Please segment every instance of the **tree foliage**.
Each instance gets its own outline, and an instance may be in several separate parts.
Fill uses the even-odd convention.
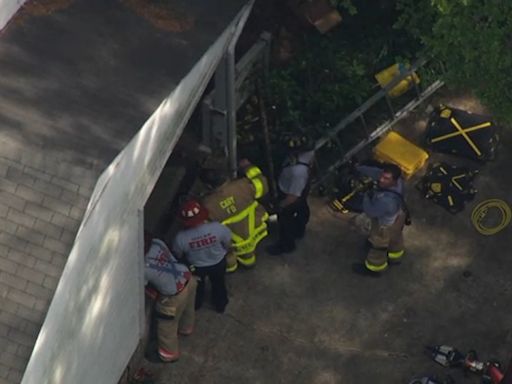
[[[347,50],[336,46],[330,38],[313,36],[309,37],[298,57],[285,68],[278,68],[271,73],[270,82],[272,97],[279,119],[279,123],[284,130],[293,130],[297,127],[309,128],[320,132],[337,122],[344,111],[349,111],[354,108],[366,98],[372,87],[362,55],[357,53],[347,54]]]
[[[346,10],[350,15],[354,15],[357,14],[357,9],[352,0],[330,0],[331,4],[335,7],[342,10]]]
[[[277,124],[281,130],[293,130],[299,127],[320,133],[339,122],[343,117],[352,111],[376,91],[375,73],[394,63],[410,56],[418,48],[410,46],[412,39],[393,27],[398,15],[394,0],[382,0],[378,2],[369,2],[354,0],[332,0],[332,4],[339,8],[343,16],[343,23],[325,36],[312,29],[305,32],[300,41],[299,48],[292,59],[286,66],[276,67],[271,71],[270,82],[270,105],[274,105]]]
[[[471,90],[499,117],[512,122],[512,79],[509,75],[512,71],[512,1],[480,0],[398,0],[398,9],[403,13],[395,27],[401,28],[422,44],[425,51],[443,62],[447,72],[443,75],[449,84]]]

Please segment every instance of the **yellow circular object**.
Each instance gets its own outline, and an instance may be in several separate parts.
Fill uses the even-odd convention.
[[[452,113],[450,109],[446,108],[447,109],[443,109],[440,113],[440,116],[444,118],[448,118],[450,117]]]
[[[477,231],[483,235],[489,236],[497,233],[504,229],[510,222],[512,217],[512,213],[510,208],[508,204],[504,201],[499,199],[490,199],[480,202],[473,210],[471,216],[471,220],[473,224]],[[501,222],[497,225],[492,227],[488,227],[484,225],[482,221],[486,216],[490,209],[496,209],[500,212],[501,216]]]
[[[440,193],[442,189],[442,187],[441,183],[432,183],[430,187],[432,191],[436,193]]]

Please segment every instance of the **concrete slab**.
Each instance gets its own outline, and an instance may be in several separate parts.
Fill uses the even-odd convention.
[[[193,336],[181,339],[182,360],[172,365],[146,363],[147,367],[157,373],[159,383],[176,382],[185,383],[337,383],[350,384],[373,383],[408,383],[411,378],[428,373],[452,374],[458,383],[479,383],[477,376],[464,377],[458,370],[447,370],[435,364],[422,352],[425,345],[445,343],[453,345],[464,351],[475,348],[484,359],[496,358],[506,363],[511,358],[512,314],[507,308],[512,298],[512,285],[509,272],[512,267],[512,260],[509,255],[511,227],[494,236],[484,237],[476,232],[469,220],[472,207],[483,199],[491,197],[509,199],[512,182],[506,175],[512,163],[510,132],[504,132],[503,145],[497,160],[482,167],[482,172],[476,183],[480,191],[474,202],[458,215],[452,215],[429,201],[422,199],[414,188],[409,188],[409,198],[414,224],[406,229],[407,255],[401,266],[394,266],[379,278],[364,277],[352,272],[352,265],[364,259],[364,236],[355,229],[348,218],[336,216],[329,211],[322,198],[311,198],[312,216],[306,236],[294,253],[273,258],[261,250],[255,270],[237,272],[228,278],[230,301],[226,314],[219,315],[205,307],[197,313],[197,330]]]

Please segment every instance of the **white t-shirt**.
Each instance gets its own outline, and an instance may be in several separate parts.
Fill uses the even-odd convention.
[[[232,234],[229,228],[218,222],[209,222],[196,227],[180,231],[176,236],[172,248],[174,253],[179,257],[183,256],[186,257],[189,263],[197,267],[202,267],[211,266],[219,263],[226,254],[231,244]]]
[[[302,194],[308,182],[309,176],[309,170],[314,158],[314,151],[307,151],[309,152],[304,152],[298,155],[296,164],[290,164],[288,159],[283,165],[283,168],[279,177],[278,183],[280,189],[283,193],[300,197]]]

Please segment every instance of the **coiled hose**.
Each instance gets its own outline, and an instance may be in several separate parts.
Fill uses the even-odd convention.
[[[511,210],[509,206],[505,201],[498,199],[490,199],[480,202],[473,210],[471,216],[471,221],[474,226],[479,233],[486,236],[493,235],[501,231],[510,223],[512,216]],[[496,209],[500,212],[501,216],[501,221],[498,225],[490,227],[484,225],[483,221],[490,209]]]

